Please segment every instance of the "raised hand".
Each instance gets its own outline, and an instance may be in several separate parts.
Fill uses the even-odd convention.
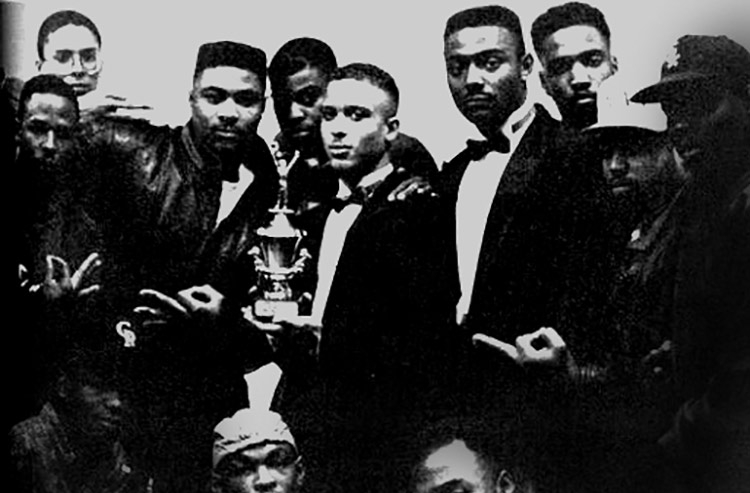
[[[51,300],[58,299],[64,296],[85,296],[100,290],[100,285],[96,284],[85,286],[87,279],[101,266],[102,262],[98,253],[92,253],[84,260],[76,271],[71,276],[69,264],[63,259],[57,256],[51,255],[46,255],[46,269],[45,278],[41,286],[41,290],[45,297]]]

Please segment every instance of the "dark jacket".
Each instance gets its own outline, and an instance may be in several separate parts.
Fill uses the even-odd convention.
[[[278,183],[276,170],[266,144],[257,136],[250,140],[242,151],[241,163],[255,173],[254,180],[228,218],[215,229],[223,178],[232,171],[208,150],[196,148],[188,126],[174,128],[153,126],[145,122],[104,119],[94,120],[85,126],[84,136],[91,165],[100,172],[103,178],[97,191],[99,205],[98,212],[120,272],[119,284],[135,290],[148,287],[170,293],[204,282],[223,282],[230,264],[252,245],[251,235],[266,219],[268,210],[274,203]]]
[[[482,332],[511,343],[517,336],[533,331],[543,326],[554,326],[554,307],[552,303],[554,288],[560,280],[559,258],[564,252],[561,230],[562,206],[566,203],[570,185],[577,177],[568,172],[556,151],[560,137],[558,122],[552,119],[543,107],[537,104],[535,118],[514,152],[501,179],[488,217],[479,258],[473,295],[466,323],[471,332]],[[459,188],[465,169],[472,162],[468,148],[443,166],[440,192],[448,209],[453,210],[453,214],[446,214],[455,233],[455,208]],[[452,271],[457,275],[459,270],[455,264]]]

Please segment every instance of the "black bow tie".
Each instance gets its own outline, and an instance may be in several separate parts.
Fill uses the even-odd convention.
[[[475,140],[469,139],[467,142],[467,148],[470,158],[475,161],[484,158],[490,151],[496,151],[502,154],[506,154],[510,152],[510,142],[507,137],[501,136],[490,140]]]
[[[363,189],[357,187],[347,198],[341,198],[337,197],[333,199],[331,203],[334,210],[339,212],[345,207],[350,204],[356,204],[363,205],[365,201],[365,193]]]

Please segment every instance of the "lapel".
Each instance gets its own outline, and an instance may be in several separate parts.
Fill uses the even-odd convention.
[[[512,155],[500,181],[491,207],[484,233],[479,258],[472,303],[485,291],[487,286],[493,282],[491,278],[496,271],[492,267],[505,256],[497,254],[503,251],[503,245],[509,234],[515,231],[519,235],[524,235],[529,217],[526,213],[529,205],[533,205],[537,200],[536,193],[541,178],[547,171],[548,164],[547,152],[552,146],[557,134],[558,125],[540,105],[536,105],[536,116]],[[520,222],[520,229],[513,226]]]

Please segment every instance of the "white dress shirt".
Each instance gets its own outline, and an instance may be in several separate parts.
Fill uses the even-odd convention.
[[[488,217],[499,183],[515,149],[533,120],[535,113],[533,103],[527,101],[508,118],[502,129],[503,134],[510,140],[510,150],[506,155],[492,150],[483,159],[469,163],[460,182],[456,206],[456,242],[461,296],[456,308],[456,322],[462,324],[469,310],[483,237]]]
[[[216,228],[235,208],[243,194],[254,180],[254,173],[245,166],[240,164],[239,169],[239,178],[237,182],[222,181],[222,191],[220,197],[220,206],[215,225]]]
[[[314,325],[321,325],[332,283],[348,232],[362,210],[362,205],[357,203],[349,203],[339,211],[332,209],[329,214],[324,227],[317,266],[318,279],[311,311],[311,320]],[[357,188],[371,188],[385,179],[394,169],[391,163],[380,167],[360,180]],[[343,199],[347,198],[353,193],[343,181],[339,180],[339,191],[336,198]]]

